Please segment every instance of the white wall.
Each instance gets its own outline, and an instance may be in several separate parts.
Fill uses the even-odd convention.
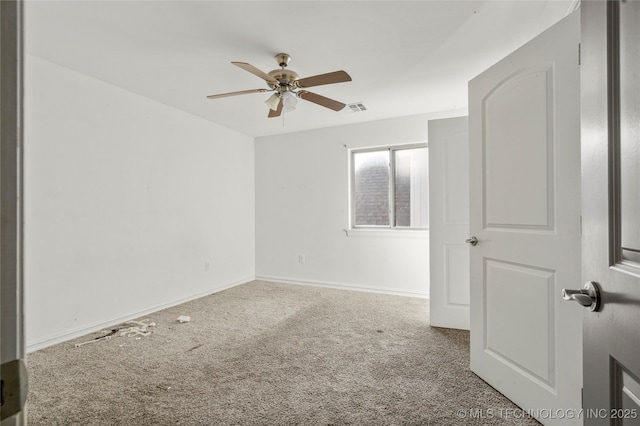
[[[338,287],[386,292],[426,297],[429,291],[429,252],[428,233],[393,231],[363,232],[358,235],[346,235],[349,219],[348,184],[348,148],[427,142],[427,120],[435,117],[420,115],[260,138],[256,138],[256,277],[296,283],[332,285]],[[298,263],[298,254],[305,254],[306,264]]]
[[[25,255],[26,337],[28,348],[32,350],[173,304],[253,279],[254,275],[254,142],[252,138],[27,54],[25,73]],[[205,270],[205,262],[210,262],[210,270]]]

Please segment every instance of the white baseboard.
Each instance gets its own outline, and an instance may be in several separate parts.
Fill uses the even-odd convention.
[[[77,329],[66,331],[52,337],[48,337],[35,342],[27,342],[27,353],[33,352],[60,343],[74,339],[74,338],[108,328],[149,314],[155,312],[184,303],[246,283],[254,280],[256,277],[249,277],[229,283],[222,284],[204,292],[169,302],[127,315]]]
[[[429,299],[429,292],[419,292],[392,288],[378,287],[374,287],[324,281],[294,279],[281,277],[263,275],[254,277],[257,280],[268,281],[288,284],[312,286],[346,290],[385,294],[410,297]]]

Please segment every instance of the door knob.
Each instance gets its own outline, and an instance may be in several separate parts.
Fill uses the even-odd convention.
[[[590,281],[585,284],[582,290],[572,290],[562,289],[562,296],[563,300],[574,301],[585,307],[588,307],[590,311],[597,311],[600,306],[600,292],[598,284],[596,282]]]
[[[475,235],[465,240],[465,242],[471,244],[472,246],[476,246],[478,244],[478,240]]]

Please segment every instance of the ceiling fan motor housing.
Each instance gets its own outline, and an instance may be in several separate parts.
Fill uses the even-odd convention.
[[[276,60],[281,69],[272,70],[267,74],[279,81],[279,85],[272,82],[267,81],[267,84],[273,89],[282,92],[292,90],[295,86],[295,82],[299,77],[297,73],[291,70],[287,70],[285,69],[291,59],[290,55],[283,53],[278,53],[275,57]]]
[[[299,77],[297,73],[291,70],[283,69],[277,69],[269,72],[268,74],[280,82],[280,86],[294,86],[294,83]],[[278,86],[275,83],[267,82],[273,90]]]

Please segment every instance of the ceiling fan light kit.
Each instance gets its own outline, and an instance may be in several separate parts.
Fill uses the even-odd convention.
[[[274,57],[281,68],[265,73],[252,65],[244,62],[230,62],[233,64],[263,79],[270,89],[256,89],[233,92],[207,96],[208,99],[213,99],[251,93],[274,92],[265,102],[269,107],[268,118],[279,117],[282,112],[289,112],[296,109],[297,97],[305,100],[336,111],[342,110],[347,104],[301,89],[323,85],[351,81],[349,74],[342,70],[300,79],[297,73],[286,68],[291,59],[287,53],[279,53]]]
[[[296,109],[297,99],[297,97],[290,91],[284,91],[286,92],[282,93],[282,97],[283,107],[284,107],[283,112],[290,112]]]
[[[273,93],[265,102],[265,104],[272,110],[277,110],[280,99],[279,95],[277,93]]]

